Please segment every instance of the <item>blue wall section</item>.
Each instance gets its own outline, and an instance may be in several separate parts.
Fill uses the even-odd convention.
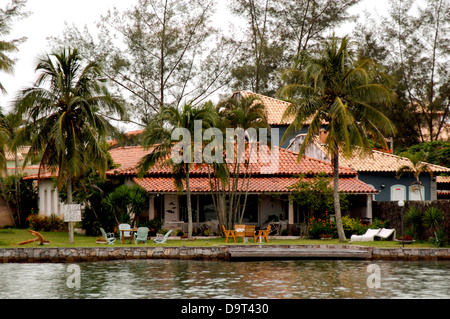
[[[409,200],[409,188],[416,179],[411,175],[405,174],[399,179],[395,178],[395,173],[383,173],[381,172],[373,173],[359,172],[359,179],[366,183],[371,185],[381,192],[374,197],[378,201],[391,201],[391,186],[399,184],[406,186],[406,200]],[[425,188],[425,196],[424,200],[430,200],[431,198],[430,192],[431,188],[431,176],[427,174],[423,174],[420,176],[420,180]],[[385,186],[384,188],[380,188],[383,183]]]

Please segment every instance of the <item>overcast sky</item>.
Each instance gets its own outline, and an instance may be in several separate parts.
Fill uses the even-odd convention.
[[[23,37],[27,37],[27,41],[19,46],[19,52],[13,55],[17,61],[14,68],[15,70],[13,75],[9,75],[4,73],[0,73],[0,81],[9,93],[7,94],[0,94],[0,104],[5,114],[9,109],[9,100],[23,87],[29,86],[35,79],[34,69],[37,56],[42,53],[48,53],[48,43],[46,38],[52,36],[59,36],[64,28],[66,21],[69,25],[74,24],[81,28],[87,24],[92,33],[95,29],[92,25],[111,8],[116,7],[120,10],[126,9],[136,3],[137,0],[29,0],[25,11],[32,13],[28,17],[18,22],[14,23],[12,32],[7,38],[7,40]],[[361,12],[366,9],[373,13],[383,14],[386,11],[388,0],[363,0],[360,5],[352,10],[352,13]],[[223,5],[225,0],[219,0]]]

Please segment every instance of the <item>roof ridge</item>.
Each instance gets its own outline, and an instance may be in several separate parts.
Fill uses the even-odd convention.
[[[255,95],[274,100],[288,104],[292,104],[291,102],[285,101],[278,98],[273,97],[250,91],[246,90],[240,90],[235,92],[232,94],[236,93],[243,92],[247,93],[251,95]]]

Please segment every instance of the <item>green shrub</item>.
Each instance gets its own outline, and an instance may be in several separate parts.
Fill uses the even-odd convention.
[[[140,227],[145,227],[149,228],[149,231],[153,236],[161,230],[162,225],[162,221],[156,218],[155,218],[145,222],[139,222],[138,225]]]
[[[361,220],[354,219],[347,216],[343,216],[342,219],[342,223],[344,231],[346,237],[349,238],[353,235],[359,235],[364,234],[368,227],[362,224]]]
[[[335,238],[337,237],[337,232],[334,220],[331,220],[329,216],[325,214],[320,218],[312,217],[309,219],[308,232],[309,236],[314,239],[319,239],[321,235],[330,235]]]
[[[442,231],[442,230],[438,230],[434,232],[434,236],[432,237],[431,241],[435,246],[440,247],[444,247],[446,244],[446,239],[445,232]]]
[[[65,228],[65,224],[62,219],[62,218],[53,214],[50,216],[41,216],[37,214],[33,214],[28,216],[27,220],[29,224],[29,227],[36,231],[59,231],[64,229]]]

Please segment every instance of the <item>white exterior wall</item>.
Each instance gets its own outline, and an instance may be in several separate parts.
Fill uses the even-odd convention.
[[[283,212],[283,209],[281,201],[276,199],[271,199],[271,197],[269,196],[260,196],[259,199],[259,224],[262,225],[267,221],[270,215],[275,215],[278,219]]]
[[[39,200],[39,214],[43,216],[50,216],[53,214],[57,216],[63,217],[63,213],[64,213],[62,205],[64,205],[59,201],[59,197],[58,190],[54,186],[54,182],[52,181],[42,180],[44,181],[40,181],[38,192]]]

